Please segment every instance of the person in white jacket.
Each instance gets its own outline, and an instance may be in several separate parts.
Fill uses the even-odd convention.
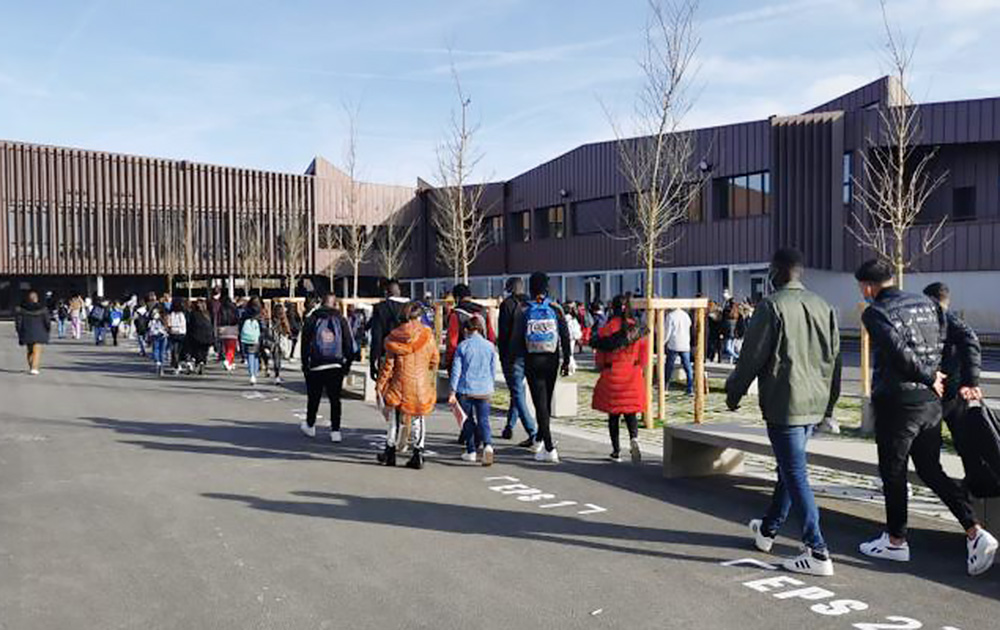
[[[668,314],[666,322],[666,346],[668,353],[667,357],[666,372],[669,382],[669,377],[673,372],[676,360],[679,356],[686,375],[686,392],[688,396],[693,395],[694,380],[691,359],[691,337],[692,321],[688,313],[681,309],[674,309]]]

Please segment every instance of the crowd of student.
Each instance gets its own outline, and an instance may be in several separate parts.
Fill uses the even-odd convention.
[[[395,279],[384,282],[385,297],[370,313],[350,307],[345,317],[332,294],[308,303],[303,316],[295,305],[250,298],[236,302],[217,292],[204,301],[152,295],[122,303],[74,298],[55,307],[61,337],[68,321],[72,336],[79,338],[85,321],[99,345],[109,331],[116,345],[120,336],[137,339],[140,354],[150,355],[160,375],[168,364],[175,374],[204,371],[211,348],[229,372],[242,359],[252,385],[263,372],[280,384],[283,362],[294,358],[297,342],[307,393],[307,412],[299,430],[313,439],[322,397],[329,398],[332,443],[342,442],[342,384],[367,344],[369,376],[376,382],[377,403],[387,422],[384,450],[376,455],[380,464],[395,466],[398,453],[411,452],[406,467],[422,469],[426,444],[426,420],[436,406],[438,367],[447,371],[450,405],[460,425],[461,460],[488,466],[496,461],[489,415],[498,375],[505,381],[511,398],[501,439],[510,440],[519,421],[527,436],[517,446],[530,449],[537,461],[556,465],[560,460],[551,429],[552,401],[558,377],[570,375],[576,350],[590,346],[599,375],[591,407],[607,414],[612,460],[621,462],[620,423],[627,425],[631,461],[641,461],[637,416],[647,410],[643,372],[650,349],[647,325],[631,309],[631,295],[616,296],[609,305],[562,305],[550,298],[547,274],[531,274],[526,294],[521,278],[509,279],[496,324],[464,284],[454,286],[441,340],[435,337],[432,305],[404,298]],[[977,335],[949,308],[948,288],[937,282],[920,295],[907,294],[895,287],[891,268],[871,260],[856,271],[859,288],[870,305],[862,316],[874,350],[873,405],[887,522],[884,534],[860,546],[860,552],[875,558],[905,562],[911,557],[906,537],[908,459],[912,458],[918,475],[942,499],[967,532],[968,572],[977,576],[991,567],[999,544],[976,520],[969,486],[948,479],[940,464],[942,418],[948,423],[968,469],[976,463],[974,434],[965,424],[971,406],[983,400],[978,381],[980,353]],[[788,571],[824,576],[833,575],[833,566],[808,478],[806,446],[815,428],[831,418],[840,393],[841,368],[840,333],[835,309],[804,287],[802,254],[788,249],[776,252],[769,271],[773,292],[753,306],[732,300],[710,312],[708,337],[718,334],[718,353],[737,364],[726,383],[727,406],[734,411],[754,380],[758,382],[759,402],[777,463],[778,479],[769,509],[749,525],[756,548],[770,553],[777,533],[793,509],[802,519],[803,554],[783,562]],[[32,374],[38,374],[41,344],[47,343],[52,316],[32,292],[16,323]],[[692,394],[691,317],[677,308],[665,319],[669,371],[679,358],[686,374],[687,394]]]

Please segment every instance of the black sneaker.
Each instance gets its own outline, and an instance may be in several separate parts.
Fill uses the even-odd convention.
[[[424,464],[424,459],[422,449],[415,449],[409,461],[407,462],[406,467],[412,469],[419,470],[423,468]]]
[[[506,426],[502,431],[501,435],[501,439],[508,440],[512,439],[513,435],[512,429]]]
[[[529,437],[518,444],[519,447],[526,448],[531,448],[534,444],[535,440],[534,437]]]
[[[622,460],[620,452],[616,450],[612,452],[609,456],[609,460],[611,461],[620,463]]]
[[[377,455],[379,463],[392,467],[396,466],[396,450],[395,446],[386,446],[385,450]]]

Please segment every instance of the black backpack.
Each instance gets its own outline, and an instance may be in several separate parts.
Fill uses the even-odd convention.
[[[983,401],[979,406],[969,406],[960,421],[963,425],[956,443],[956,448],[961,456],[966,474],[966,486],[973,495],[980,498],[995,497],[1000,496],[1000,415]]]

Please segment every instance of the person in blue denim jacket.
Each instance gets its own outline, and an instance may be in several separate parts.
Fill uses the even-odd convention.
[[[485,467],[493,464],[494,456],[490,424],[491,399],[494,392],[497,363],[497,358],[494,345],[484,337],[483,324],[481,318],[471,317],[464,324],[465,340],[458,345],[454,356],[451,374],[449,404],[460,405],[466,417],[463,433],[466,439],[466,451],[461,457],[463,461],[475,463],[477,459],[476,442],[483,444],[482,463]]]

